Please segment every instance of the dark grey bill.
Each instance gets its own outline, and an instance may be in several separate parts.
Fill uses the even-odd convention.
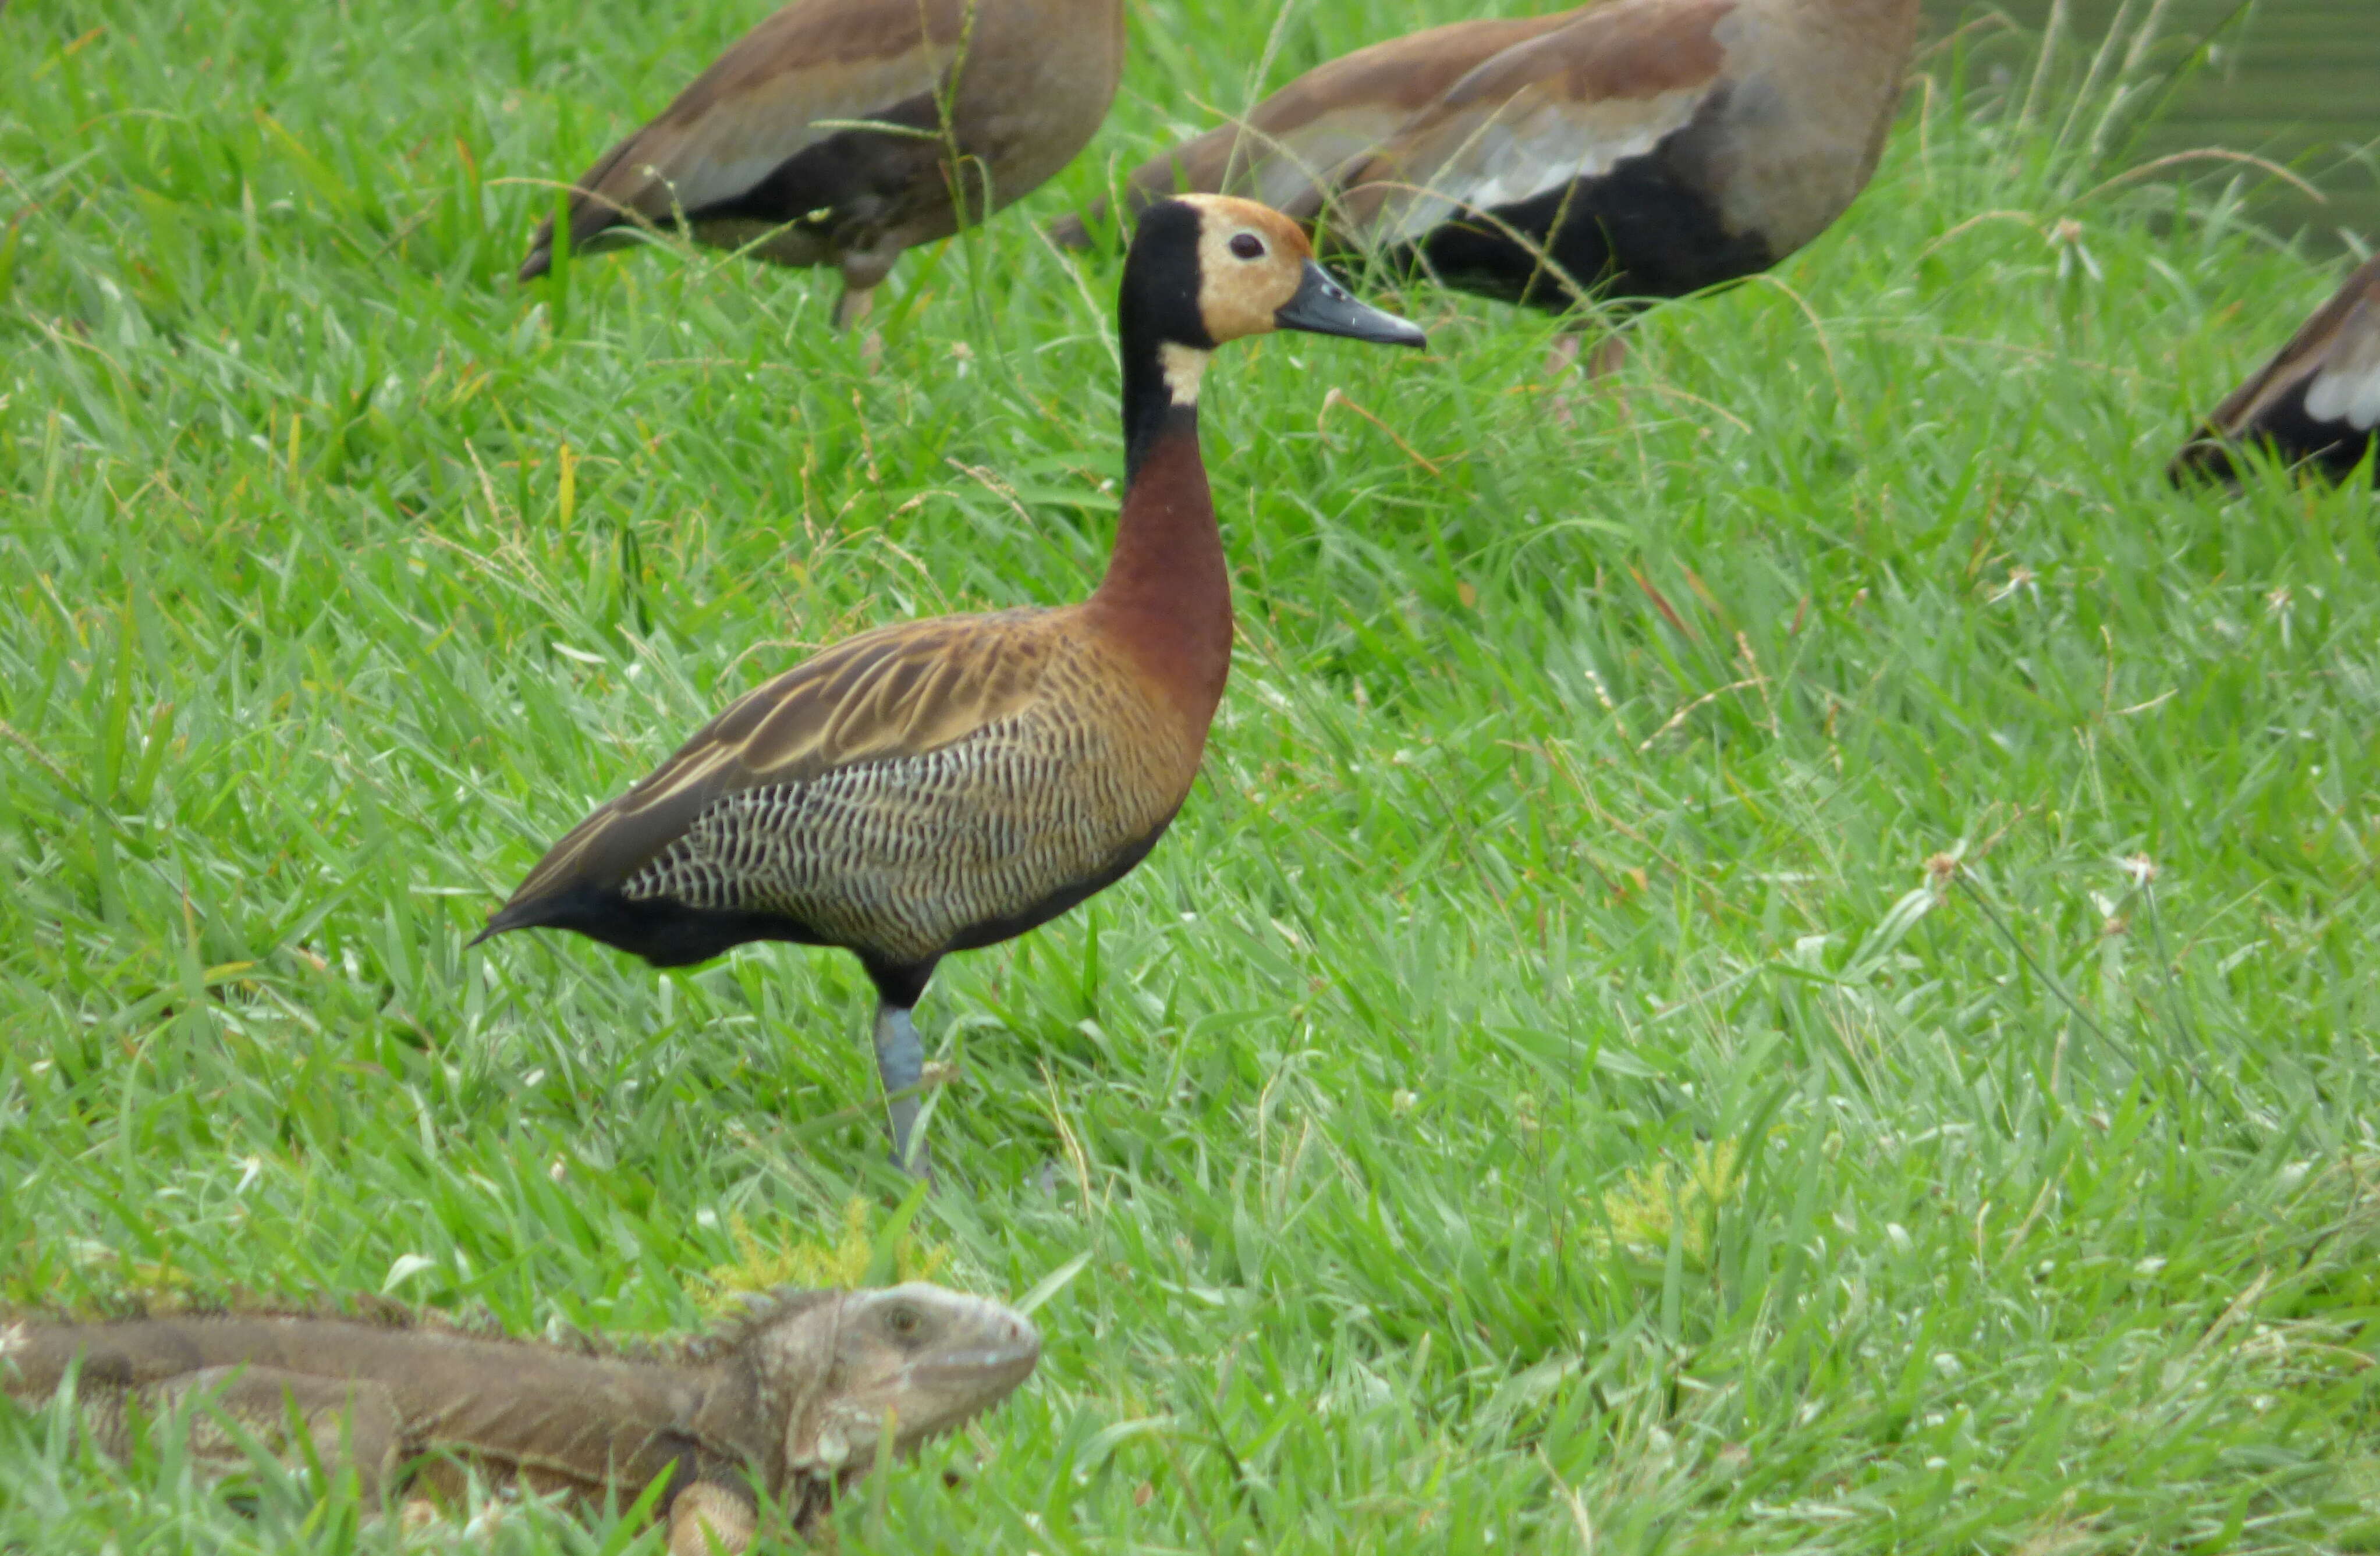
[[[1420,347],[1426,344],[1426,334],[1418,326],[1359,301],[1316,261],[1305,260],[1300,286],[1290,301],[1276,311],[1275,322],[1278,327],[1381,344]]]

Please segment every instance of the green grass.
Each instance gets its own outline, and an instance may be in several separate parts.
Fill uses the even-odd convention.
[[[870,1490],[838,1519],[844,1550],[2218,1551],[2380,1547],[2380,1419],[2368,1394],[2380,1223],[2380,562],[2373,495],[2262,479],[2236,499],[2167,491],[2158,470],[2183,428],[2336,283],[2243,223],[2237,194],[2107,178],[2059,102],[2029,122],[1934,52],[1871,193],[1771,281],[1645,316],[1618,395],[1548,374],[1548,320],[1413,288],[1427,358],[1290,336],[1233,348],[1210,378],[1205,443],[1238,577],[1242,643],[1204,779],[1169,838],[1126,882],[1026,939],[946,963],[920,1024],[962,1071],[932,1124],[945,1184],[917,1224],[953,1284],[1014,1297],[1066,1267],[1038,1379],[978,1431]],[[1113,522],[1112,262],[1055,256],[1031,226],[1247,87],[1273,20],[1166,0],[1137,6],[1127,92],[1092,152],[1015,215],[899,270],[877,368],[823,327],[834,283],[679,252],[584,262],[549,289],[505,279],[548,191],[700,66],[758,6],[18,3],[0,30],[0,1300],[57,1307],[351,1291],[638,1333],[688,1326],[742,1217],[765,1239],[835,1236],[854,1192],[890,1211],[858,971],[840,954],[762,947],[670,978],[575,938],[462,944],[551,839],[757,678],[857,627],[929,612],[1073,599],[1096,580]],[[81,1458],[45,1418],[0,1410],[0,1549],[243,1551],[395,1547],[396,1533],[272,1487],[250,1514],[163,1456],[117,1468]],[[1361,2],[1296,10],[1262,79],[1460,8]],[[623,1550],[627,1531],[552,1515],[506,1521],[504,1551]]]

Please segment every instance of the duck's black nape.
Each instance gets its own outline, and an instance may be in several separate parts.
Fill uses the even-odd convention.
[[[1153,205],[1141,214],[1126,260],[1119,294],[1119,332],[1129,373],[1136,344],[1153,364],[1159,344],[1173,343],[1203,351],[1216,348],[1199,308],[1201,212],[1190,204],[1168,199]]]
[[[1207,352],[1216,347],[1200,309],[1202,218],[1197,209],[1175,199],[1151,205],[1140,217],[1120,285],[1118,310],[1127,487],[1176,410],[1164,372],[1162,347],[1170,344]],[[1195,419],[1195,409],[1180,406],[1180,415]]]

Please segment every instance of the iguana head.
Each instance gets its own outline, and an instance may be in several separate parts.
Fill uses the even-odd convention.
[[[995,1302],[921,1283],[831,1294],[784,1294],[773,1314],[755,1320],[743,1343],[758,1371],[763,1400],[783,1410],[785,1470],[795,1475],[841,1480],[865,1472],[879,1456],[886,1429],[893,1432],[892,1452],[905,1454],[929,1437],[953,1429],[1003,1399],[1031,1373],[1039,1356],[1039,1333],[1023,1315]]]

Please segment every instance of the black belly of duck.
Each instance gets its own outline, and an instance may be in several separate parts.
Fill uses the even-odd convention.
[[[2348,478],[2380,447],[2380,426],[2360,430],[2342,417],[2317,417],[2309,411],[2308,399],[2316,380],[2308,376],[2260,408],[2242,425],[2224,436],[2207,430],[2182,450],[2169,467],[2168,476],[2177,482],[2193,474],[2228,482],[2240,481],[2246,475],[2237,456],[2240,445],[2260,445],[2269,458],[2314,472],[2335,482]],[[2380,458],[2373,458],[2374,485],[2380,485]]]
[[[2315,418],[2307,409],[2308,384],[2301,383],[2264,409],[2229,441],[2206,437],[2186,448],[2172,466],[2175,478],[2192,472],[2225,481],[2240,481],[2246,476],[2237,461],[2235,445],[2261,445],[2268,456],[2284,464],[2301,466],[2336,482],[2350,477],[2380,445],[2380,427],[2360,432],[2338,421]],[[2380,485],[2380,459],[2374,459],[2374,485]]]
[[[535,919],[519,925],[566,929],[638,957],[657,969],[693,966],[722,955],[740,945],[763,941],[834,947],[851,951],[892,997],[914,1003],[921,995],[941,955],[1000,944],[1056,918],[1123,878],[1148,856],[1170,825],[1170,819],[1117,851],[1098,869],[1017,909],[993,912],[956,928],[935,952],[923,956],[887,938],[831,926],[820,914],[789,911],[774,906],[696,906],[671,895],[631,896],[623,888],[582,887],[547,900]]]
[[[750,223],[759,226],[798,225],[852,241],[899,221],[947,211],[953,231],[959,220],[939,169],[943,157],[938,106],[931,95],[921,95],[872,116],[872,122],[893,124],[910,132],[905,135],[856,127],[840,130],[792,155],[741,193],[685,211],[685,223],[698,234],[719,223]],[[969,221],[980,220],[985,212],[980,168],[970,157]],[[657,224],[674,225],[674,216]]]

